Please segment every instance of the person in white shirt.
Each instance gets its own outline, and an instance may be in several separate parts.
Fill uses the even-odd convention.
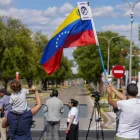
[[[67,128],[66,132],[67,132],[66,140],[77,140],[78,138],[78,126],[79,120],[78,111],[77,104],[78,106],[78,101],[74,100],[75,99],[70,99],[70,101],[68,105],[69,105],[70,109],[69,114],[68,112],[67,124]]]
[[[132,83],[127,85],[127,96],[126,100],[121,100],[117,101],[117,102],[113,100],[112,95],[112,91],[115,92],[114,87],[110,86],[112,85],[107,85],[106,88],[108,95],[108,103],[112,105],[114,108],[118,108],[121,112],[120,114],[118,130],[116,135],[115,140],[139,140],[140,124],[140,99],[137,99],[136,97],[138,93],[138,88],[136,84]]]
[[[12,94],[11,94],[9,103],[11,104],[11,111],[14,113],[18,114],[22,114],[29,110],[30,109],[27,105],[26,94],[29,94],[29,89],[24,89],[24,88],[22,89],[20,82],[16,80],[13,80],[10,84],[10,86],[12,90]]]

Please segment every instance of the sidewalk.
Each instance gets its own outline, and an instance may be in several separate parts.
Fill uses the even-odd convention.
[[[112,106],[109,105],[109,111],[105,112],[102,108],[102,112],[103,114],[107,119],[107,121],[104,125],[105,128],[109,129],[113,129],[114,130],[116,126],[116,122],[115,117],[116,119],[116,114],[112,111],[113,109],[112,110]],[[102,99],[101,98],[100,103],[108,103],[107,99]]]
[[[115,113],[111,112],[104,112],[105,117],[108,119],[107,123],[104,124],[104,127],[108,129],[113,129],[114,130],[116,126],[116,124],[115,117],[116,117]]]

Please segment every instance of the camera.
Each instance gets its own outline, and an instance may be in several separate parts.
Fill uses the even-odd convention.
[[[100,99],[100,93],[97,91],[93,92],[90,93],[92,93],[92,97],[96,98],[95,99],[96,102],[97,100],[97,103]]]

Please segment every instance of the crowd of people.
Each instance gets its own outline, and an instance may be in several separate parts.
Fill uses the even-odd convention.
[[[1,140],[11,139],[14,140],[30,140],[32,139],[31,132],[32,121],[33,117],[40,109],[42,105],[41,100],[39,96],[38,91],[35,87],[31,87],[28,89],[23,89],[21,83],[17,80],[14,80],[10,83],[11,93],[10,93],[5,89],[4,88],[0,90],[0,95],[1,99],[0,100],[0,128]],[[59,134],[61,115],[64,111],[64,107],[62,102],[58,97],[58,92],[57,90],[53,90],[51,94],[49,99],[47,99],[44,109],[44,113],[46,114],[46,129],[48,138],[46,139],[50,140],[55,139],[53,140],[58,140],[60,139]],[[74,100],[75,99],[70,99],[69,103],[67,104],[70,110],[68,114],[67,123],[67,128],[66,132],[67,132],[66,136],[66,140],[77,140],[78,138],[78,126],[79,122],[78,111],[77,105],[78,107],[78,101]],[[36,105],[34,107],[30,108],[28,107],[26,98],[26,94],[29,94],[29,92],[34,92],[36,101]],[[8,132],[7,130],[8,127]]]
[[[0,98],[1,96],[0,103],[0,126],[1,140],[11,139],[14,140],[32,140],[31,131],[32,121],[33,117],[40,109],[42,105],[41,100],[39,96],[38,91],[35,87],[31,87],[28,89],[24,89],[18,80],[14,80],[10,83],[11,93],[10,93],[4,88],[0,90]],[[138,88],[136,84],[132,83],[127,85],[126,92],[127,93],[123,94],[110,84],[106,85],[106,90],[108,94],[108,103],[113,106],[117,117],[116,122],[116,133],[115,140],[139,140],[140,138],[140,99],[136,98],[138,92]],[[59,132],[61,117],[61,115],[64,111],[64,106],[62,102],[58,97],[58,90],[53,90],[51,94],[49,100],[48,98],[45,104],[44,111],[46,115],[46,128],[48,140],[60,140]],[[69,111],[67,121],[66,140],[78,140],[79,119],[78,112],[78,102],[74,99],[70,99],[67,105],[69,107]],[[36,104],[33,108],[28,107],[26,97],[25,95],[32,91],[35,95]],[[118,97],[117,101],[113,99],[113,93]],[[8,127],[8,133],[6,132]]]

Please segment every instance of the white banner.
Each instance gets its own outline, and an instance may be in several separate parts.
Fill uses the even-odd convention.
[[[90,14],[89,11],[89,7],[87,2],[78,2],[79,11],[81,16],[81,19],[84,20],[91,20]]]

